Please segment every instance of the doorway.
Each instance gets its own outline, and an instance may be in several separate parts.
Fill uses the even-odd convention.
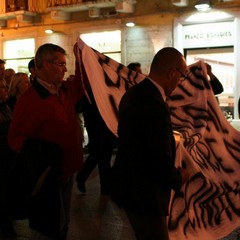
[[[222,84],[224,89],[224,92],[218,95],[219,105],[227,119],[231,119],[234,118],[234,107],[238,107],[234,105],[234,90],[236,84],[234,74],[234,51],[233,47],[222,47],[220,48],[213,48],[191,49],[185,49],[184,54],[188,65],[189,65],[198,61],[201,60],[211,65],[213,74],[217,77]]]

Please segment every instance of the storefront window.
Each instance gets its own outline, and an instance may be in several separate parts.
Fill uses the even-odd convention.
[[[230,119],[234,117],[234,91],[235,87],[234,72],[234,56],[233,47],[226,48],[217,48],[201,49],[187,50],[187,54],[186,59],[188,65],[201,60],[211,65],[212,71],[222,84],[225,91],[217,96],[220,106],[223,111],[225,116]]]
[[[91,33],[81,34],[80,36],[83,41],[89,46],[93,48],[118,62],[121,62],[121,33],[120,29],[115,31],[108,31]]]
[[[34,57],[35,51],[35,42],[33,38],[30,39],[12,40],[4,42],[4,59],[6,62],[6,68],[12,68],[17,72],[23,72],[28,73],[28,64],[30,60]]]

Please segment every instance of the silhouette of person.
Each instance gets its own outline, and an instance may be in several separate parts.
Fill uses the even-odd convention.
[[[158,239],[165,240],[169,239],[166,219],[170,197],[171,189],[178,190],[187,175],[186,171],[175,168],[174,164],[175,158],[175,142],[172,129],[169,110],[165,102],[166,98],[175,88],[180,80],[185,78],[186,64],[185,60],[182,54],[174,48],[163,48],[155,55],[151,65],[149,76],[139,83],[128,89],[120,101],[119,110],[119,119],[118,126],[119,146],[114,164],[112,168],[111,177],[112,186],[111,191],[112,200],[120,207],[124,208],[138,240]]]
[[[126,66],[130,69],[139,73],[142,73],[141,64],[138,62],[133,62],[129,64]]]
[[[90,103],[86,95],[79,103],[82,110],[84,121],[85,126],[87,131],[89,142],[88,146],[89,152],[88,156],[84,162],[83,169],[78,172],[76,178],[78,188],[82,193],[86,192],[86,188],[85,183],[87,179],[95,167],[98,166],[100,181],[101,190],[101,194],[109,194],[109,181],[111,165],[111,160],[113,151],[116,146],[117,140],[116,136],[109,130],[100,114],[93,95],[91,88],[88,92],[91,101]]]
[[[26,178],[31,197],[31,203],[29,221],[29,225],[32,231],[31,239],[57,239],[66,240],[68,230],[71,196],[73,181],[73,176],[81,167],[83,163],[82,134],[76,115],[75,107],[77,103],[83,95],[82,83],[77,77],[72,81],[63,81],[64,76],[67,71],[66,62],[66,51],[58,45],[48,43],[40,46],[37,51],[35,57],[35,62],[37,74],[28,90],[22,95],[14,108],[14,112],[9,131],[8,138],[10,146],[22,157],[26,173],[23,177]],[[79,71],[76,58],[76,76]],[[78,46],[74,45],[74,55]]]

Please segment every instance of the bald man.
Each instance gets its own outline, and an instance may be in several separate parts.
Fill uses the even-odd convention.
[[[152,62],[149,76],[141,82],[131,88],[126,92],[121,100],[119,107],[119,121],[118,125],[119,147],[114,165],[112,169],[112,200],[120,207],[124,208],[135,233],[137,240],[145,240],[154,239],[169,240],[166,219],[170,197],[171,189],[178,190],[181,186],[182,182],[182,178],[180,170],[175,168],[174,164],[175,158],[175,142],[172,129],[169,110],[165,102],[166,98],[175,88],[181,79],[185,79],[186,63],[184,57],[178,50],[168,47],[160,50],[155,56]]]

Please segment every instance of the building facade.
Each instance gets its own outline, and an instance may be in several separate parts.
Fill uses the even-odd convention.
[[[180,0],[165,1],[155,0],[148,1],[140,0],[104,0],[92,1],[70,0],[43,0],[13,1],[7,0],[0,3],[0,57],[6,60],[7,66],[13,68],[17,71],[27,71],[27,63],[34,55],[37,48],[44,43],[50,42],[62,46],[68,53],[67,63],[68,71],[66,75],[74,74],[74,57],[72,50],[77,38],[82,37],[92,47],[115,59],[125,65],[137,61],[141,63],[143,72],[147,74],[153,57],[158,50],[163,47],[172,46],[184,53],[189,64],[194,61],[203,60],[209,62],[213,67],[214,73],[224,85],[225,92],[219,96],[221,108],[226,112],[226,117],[238,119],[237,105],[240,94],[240,58],[240,48],[239,44],[240,32],[240,1],[212,1],[212,8],[206,12],[198,12],[194,7],[194,1]],[[127,27],[126,22],[135,22],[135,27]],[[51,35],[44,32],[48,29],[54,30]]]

